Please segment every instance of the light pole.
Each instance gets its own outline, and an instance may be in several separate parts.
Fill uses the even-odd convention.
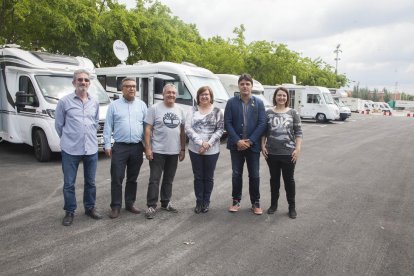
[[[335,59],[334,59],[336,63],[335,68],[335,73],[337,76],[337,72],[338,62],[340,60],[339,55],[340,51],[341,52],[343,51],[341,50],[340,49],[341,44],[339,44],[336,46],[336,50],[335,48],[334,52],[336,55]]]

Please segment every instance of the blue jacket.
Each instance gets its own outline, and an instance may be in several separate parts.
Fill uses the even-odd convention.
[[[244,124],[243,115],[243,105],[240,96],[235,96],[228,100],[225,109],[224,118],[225,128],[228,134],[227,144],[227,148],[231,150],[237,150],[237,142],[243,138],[243,128]],[[261,137],[267,127],[265,108],[263,102],[258,98],[252,96],[248,104],[247,119],[247,138],[253,143],[251,149],[254,152],[260,152]]]

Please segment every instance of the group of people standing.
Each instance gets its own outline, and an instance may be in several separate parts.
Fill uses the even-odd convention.
[[[185,157],[186,136],[188,139],[188,149],[194,177],[194,189],[196,200],[194,212],[198,214],[209,212],[210,200],[214,184],[214,174],[220,151],[220,139],[226,129],[228,135],[227,147],[230,151],[232,167],[232,203],[228,210],[233,213],[239,211],[242,197],[243,173],[244,163],[247,163],[251,209],[254,214],[261,215],[259,163],[261,151],[266,160],[270,170],[271,203],[267,213],[272,214],[277,210],[281,175],[282,173],[289,207],[289,218],[296,218],[294,169],[301,150],[302,133],[300,118],[297,112],[289,107],[289,92],[283,87],[276,89],[273,99],[273,108],[266,111],[262,101],[252,95],[253,80],[249,74],[242,74],[238,81],[240,94],[233,97],[228,101],[224,113],[214,105],[214,93],[210,87],[204,86],[197,89],[196,104],[186,117],[182,108],[175,104],[178,89],[172,84],[166,84],[163,89],[163,101],[155,104],[148,108],[145,103],[136,97],[137,88],[135,79],[125,78],[122,82],[122,97],[112,102],[108,108],[104,130],[104,149],[107,156],[111,158],[111,209],[109,217],[113,219],[118,217],[123,204],[122,184],[126,174],[124,197],[125,210],[137,214],[142,213],[135,205],[137,189],[137,180],[143,160],[143,154],[149,160],[150,174],[147,195],[147,209],[144,216],[148,219],[156,217],[158,200],[160,200],[160,209],[170,212],[178,212],[171,202],[173,182],[179,161],[183,161]],[[87,93],[90,82],[90,73],[82,69],[75,71],[73,81],[76,90],[59,101],[56,110],[56,130],[61,139],[62,159],[62,168],[64,176],[64,209],[66,213],[61,224],[68,226],[72,224],[76,208],[75,183],[79,163],[83,160],[85,184],[83,201],[86,214],[94,219],[102,219],[95,207],[96,195],[95,179],[98,147],[96,138],[99,116],[99,104]]]

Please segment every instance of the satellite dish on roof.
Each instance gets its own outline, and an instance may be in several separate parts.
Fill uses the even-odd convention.
[[[120,40],[116,40],[113,45],[113,50],[116,57],[120,60],[122,64],[125,64],[125,62],[127,59],[129,55],[129,52],[127,46],[124,42]]]

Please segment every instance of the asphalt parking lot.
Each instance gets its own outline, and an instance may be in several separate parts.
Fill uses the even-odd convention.
[[[288,219],[285,195],[282,188],[279,209],[274,215],[255,216],[250,212],[246,176],[241,211],[235,214],[228,213],[227,208],[231,202],[231,174],[229,153],[222,144],[216,172],[210,213],[196,215],[193,211],[195,203],[191,165],[188,155],[179,165],[173,189],[173,202],[180,212],[176,214],[160,211],[154,220],[146,220],[143,214],[136,215],[123,211],[118,219],[108,219],[110,196],[109,159],[100,154],[97,176],[97,206],[106,218],[96,221],[84,216],[82,208],[82,168],[78,174],[77,196],[78,209],[73,226],[63,228],[61,221],[63,217],[62,176],[59,153],[50,163],[36,162],[30,147],[0,142],[1,207],[0,212],[0,275],[263,275],[412,275],[414,268],[414,172],[414,118],[377,116],[354,114],[349,121],[320,124],[304,122],[304,140],[302,153],[296,169],[298,219]],[[148,163],[144,161],[138,181],[137,206],[144,210],[149,173]],[[261,196],[263,208],[267,208],[270,200],[268,167],[262,157],[261,164]]]

